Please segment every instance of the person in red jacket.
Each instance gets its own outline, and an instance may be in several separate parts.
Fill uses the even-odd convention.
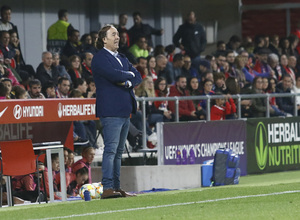
[[[196,111],[192,100],[182,100],[180,101],[179,102],[179,120],[182,121],[191,121],[198,120],[196,113]],[[186,91],[187,81],[186,77],[181,75],[176,78],[176,83],[175,85],[170,87],[170,92],[169,97],[175,96],[179,96],[177,97],[184,96],[189,96],[189,93],[187,89]],[[175,102],[170,100],[169,105],[169,109],[174,113],[176,112],[175,108]]]
[[[211,120],[222,120],[226,119],[226,115],[232,114],[236,113],[236,106],[233,99],[232,99],[230,95],[226,95],[225,98],[223,98],[215,99],[215,103],[211,108]],[[221,95],[221,93],[219,94],[215,94],[217,95]]]

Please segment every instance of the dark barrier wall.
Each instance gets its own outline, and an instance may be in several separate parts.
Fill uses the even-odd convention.
[[[287,118],[279,118],[257,119],[247,119],[247,138],[248,174],[273,172],[300,169],[300,117],[289,117]]]
[[[182,123],[166,123],[162,125],[163,142],[162,144],[163,148],[159,155],[159,160],[166,165],[176,165],[176,150],[179,149],[182,156],[182,151],[185,147],[188,157],[191,147],[194,151],[195,155],[195,162],[202,165],[203,161],[213,159],[216,150],[220,148],[228,148],[232,149],[234,153],[239,154],[241,158],[240,165],[242,175],[247,175],[247,161],[246,138],[246,121],[240,120],[227,120],[225,121],[194,122]]]

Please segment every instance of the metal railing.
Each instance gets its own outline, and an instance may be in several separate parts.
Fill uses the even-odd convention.
[[[175,122],[179,122],[179,101],[184,100],[207,100],[206,119],[208,121],[210,121],[210,107],[212,99],[217,99],[224,98],[224,95],[206,95],[204,96],[192,96],[176,97],[178,96],[172,97],[137,97],[136,100],[142,103],[141,107],[142,111],[143,129],[143,149],[147,149],[147,145],[146,122],[146,101],[175,101]],[[270,116],[270,106],[269,99],[272,97],[293,97],[294,105],[294,116],[298,116],[296,97],[300,95],[300,93],[273,93],[269,94],[243,94],[231,95],[232,98],[237,100],[237,113],[238,119],[242,119],[241,112],[241,104],[242,100],[245,100],[259,98],[266,98],[266,117],[269,118]]]

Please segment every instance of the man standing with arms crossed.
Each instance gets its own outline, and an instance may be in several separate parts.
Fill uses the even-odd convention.
[[[101,50],[93,57],[92,64],[92,70],[94,79],[96,86],[96,116],[100,118],[101,123],[103,127],[104,149],[102,164],[102,178],[103,190],[102,199],[109,198],[136,196],[123,191],[120,187],[120,175],[121,159],[127,136],[130,122],[130,114],[136,112],[137,106],[133,89],[137,85],[142,81],[140,74],[132,65],[123,54],[118,54],[117,50],[119,46],[119,34],[116,28],[111,25],[105,25],[99,32],[99,37],[97,47]]]

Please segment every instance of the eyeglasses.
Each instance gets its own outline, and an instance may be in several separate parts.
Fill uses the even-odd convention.
[[[159,85],[166,85],[166,83],[159,83]]]

